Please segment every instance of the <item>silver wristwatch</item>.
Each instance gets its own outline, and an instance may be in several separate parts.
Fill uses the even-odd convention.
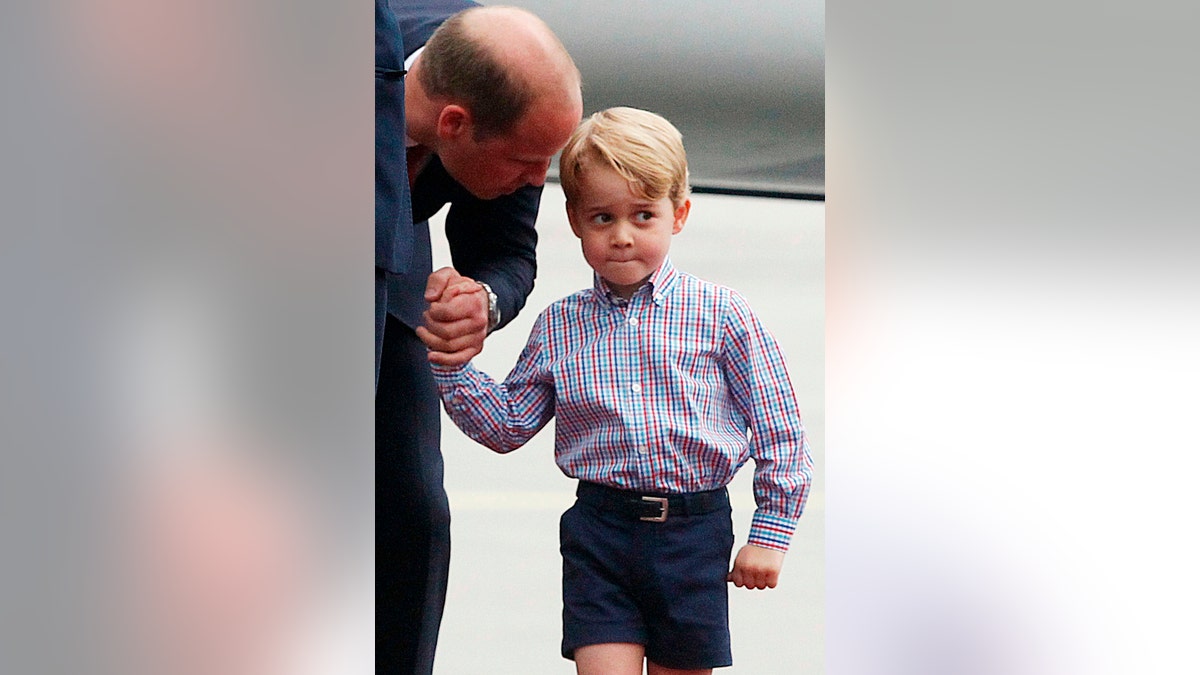
[[[488,320],[487,331],[490,333],[499,325],[501,318],[496,295],[488,284],[483,282],[478,282],[487,294],[488,308]]]

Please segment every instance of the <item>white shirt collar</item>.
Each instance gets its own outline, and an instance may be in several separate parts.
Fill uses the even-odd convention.
[[[405,59],[404,64],[405,71],[411,70],[412,66],[423,51],[425,47],[423,45]],[[420,144],[412,139],[406,133],[405,137],[406,147],[413,147]]]

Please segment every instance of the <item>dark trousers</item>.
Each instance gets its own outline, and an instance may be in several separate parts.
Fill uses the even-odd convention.
[[[435,648],[445,601],[450,551],[450,512],[443,484],[443,463],[440,447],[440,416],[439,401],[424,347],[412,330],[389,314],[386,321],[376,398],[376,672],[382,675],[427,675],[432,672]]]

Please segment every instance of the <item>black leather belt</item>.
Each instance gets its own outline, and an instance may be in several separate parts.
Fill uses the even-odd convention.
[[[588,482],[580,481],[577,490],[577,498],[582,502],[607,511],[612,511],[647,522],[664,522],[670,517],[684,517],[704,514],[728,507],[729,501],[727,487],[708,491],[680,494],[653,493],[624,490]]]

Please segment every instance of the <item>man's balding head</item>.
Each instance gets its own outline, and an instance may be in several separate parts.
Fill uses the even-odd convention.
[[[485,138],[508,133],[535,104],[566,108],[577,106],[581,98],[579,72],[567,51],[548,26],[534,14],[519,8],[502,6],[473,7],[452,16],[437,29],[426,45],[416,75],[429,98],[461,103],[471,112],[476,136]]]

